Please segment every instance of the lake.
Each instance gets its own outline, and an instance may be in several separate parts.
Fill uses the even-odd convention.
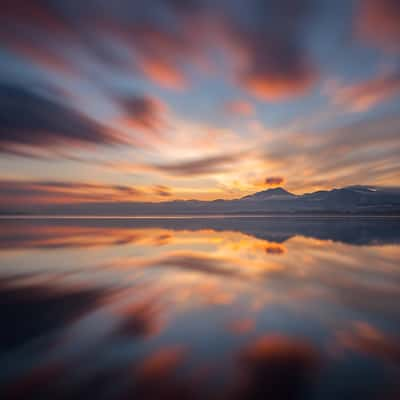
[[[215,399],[219,400],[278,399],[397,399],[400,394],[400,218],[369,217],[242,217],[210,218],[73,219],[0,219],[0,394],[6,399]]]

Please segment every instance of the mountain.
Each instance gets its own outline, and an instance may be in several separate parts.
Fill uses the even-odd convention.
[[[43,207],[39,210],[32,209],[23,211],[35,214],[96,215],[116,215],[120,216],[141,215],[233,214],[367,214],[379,214],[400,215],[400,188],[361,186],[351,186],[327,191],[318,191],[301,195],[295,195],[282,188],[270,189],[255,193],[238,199],[206,201],[191,200],[185,201],[179,200],[156,203],[134,202],[99,202],[49,206]]]
[[[393,188],[358,186],[350,186],[339,189],[334,189],[330,191],[321,191],[303,195],[302,200],[301,206],[312,209],[322,209],[345,212],[370,211],[381,212],[399,209],[400,203],[400,188]]]
[[[262,191],[243,197],[242,200],[253,200],[257,201],[264,200],[269,200],[273,199],[280,200],[294,197],[295,195],[291,193],[280,187],[278,188],[270,189]]]

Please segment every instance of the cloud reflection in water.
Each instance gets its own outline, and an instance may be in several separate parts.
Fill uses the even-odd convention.
[[[2,266],[0,272],[1,326],[1,362],[0,385],[6,388],[6,398],[84,398],[96,396],[107,399],[139,398],[144,399],[234,399],[261,398],[281,399],[358,397],[373,398],[397,393],[399,380],[400,274],[400,249],[396,235],[380,237],[378,220],[360,245],[337,236],[340,230],[324,231],[320,222],[294,221],[291,235],[286,223],[264,220],[264,232],[258,221],[244,219],[227,229],[217,229],[215,221],[204,222],[188,221],[188,227],[180,226],[185,221],[120,221],[2,221],[0,240]],[[387,225],[389,231],[400,232],[393,221]],[[327,389],[337,381],[334,392]],[[384,384],[388,391],[381,393]]]

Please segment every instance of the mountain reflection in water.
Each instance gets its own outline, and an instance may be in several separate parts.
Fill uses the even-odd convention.
[[[396,399],[400,392],[400,220],[395,218],[249,218],[218,218],[116,220],[75,219],[55,220],[0,220],[0,231],[0,392],[5,399],[227,399]]]

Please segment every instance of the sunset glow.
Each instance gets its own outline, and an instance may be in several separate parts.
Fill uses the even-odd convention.
[[[0,188],[0,206],[5,209],[22,202],[36,205],[104,201],[108,202],[235,199],[270,186],[283,186],[296,194],[357,184],[395,186],[400,184],[400,116],[400,48],[400,7],[398,2],[390,0],[318,1],[301,0],[289,1],[195,1],[153,0],[145,2],[112,1],[37,1],[6,0],[0,18]]]

